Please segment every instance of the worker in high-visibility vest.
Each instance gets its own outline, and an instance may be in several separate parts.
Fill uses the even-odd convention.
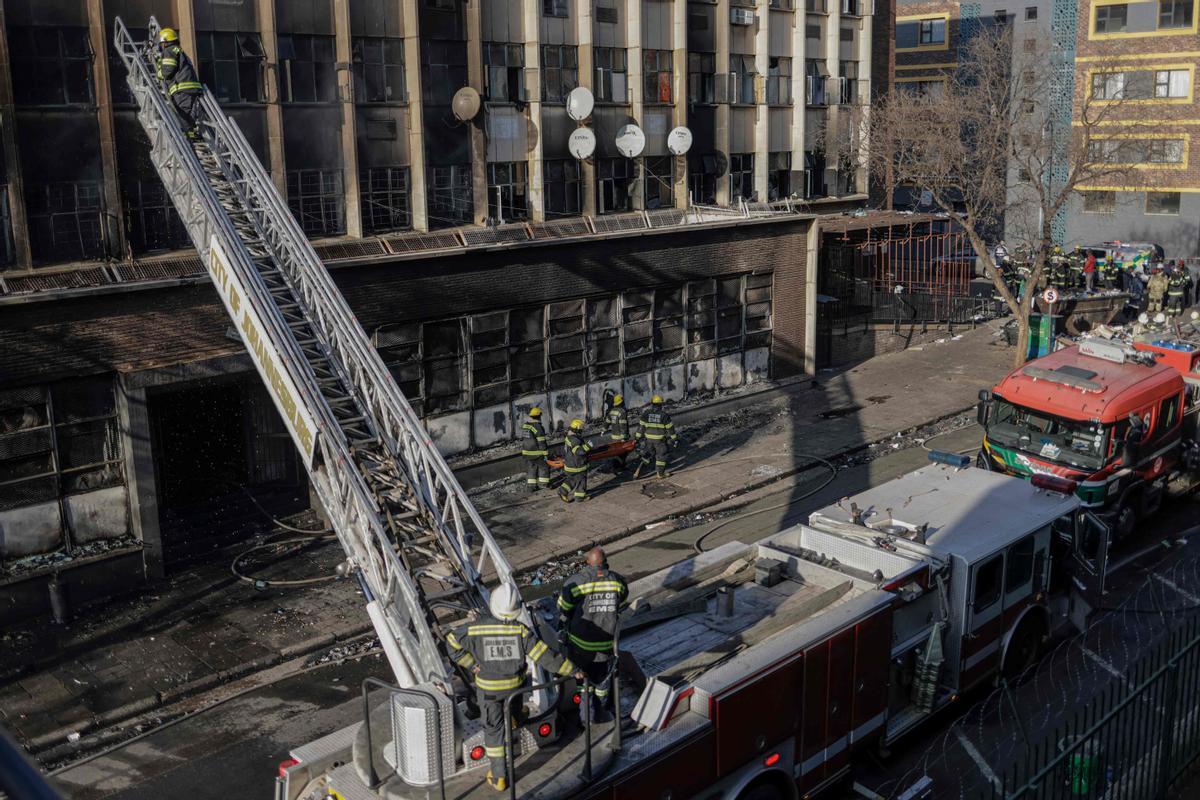
[[[197,71],[188,57],[179,45],[178,34],[173,28],[163,28],[159,35],[159,54],[156,60],[157,77],[161,81],[181,120],[184,131],[189,139],[199,139],[199,134],[196,116],[203,91],[203,87],[198,78]]]
[[[569,657],[588,677],[592,706],[591,719],[602,721],[607,712],[610,701],[609,677],[614,657],[614,644],[621,607],[628,595],[628,587],[624,577],[609,569],[604,550],[595,546],[587,554],[585,567],[564,583],[557,601],[560,614],[559,626]]]
[[[526,461],[527,475],[526,479],[527,491],[532,492],[542,488],[548,488],[550,480],[549,467],[546,459],[548,454],[546,433],[541,421],[542,410],[536,406],[529,409],[528,418],[522,426],[523,437],[522,454]]]
[[[483,723],[485,751],[491,765],[486,779],[495,790],[507,790],[505,733],[504,702],[508,696],[526,684],[527,677],[526,658],[532,659],[547,671],[561,675],[574,675],[580,681],[585,677],[569,659],[555,652],[519,619],[520,601],[516,590],[510,583],[502,583],[493,591],[489,600],[490,616],[483,616],[463,629],[449,632],[446,638],[454,662],[472,673]],[[520,698],[513,700],[512,708],[519,708]]]
[[[605,430],[611,442],[618,443],[627,441],[630,436],[630,430],[627,410],[624,404],[623,394],[616,394],[612,396],[611,406],[605,416],[604,423]],[[625,468],[627,455],[622,455],[614,460],[613,472],[615,473]]]
[[[678,438],[669,413],[663,408],[664,400],[660,395],[653,395],[651,402],[651,409],[640,414],[639,427],[635,435],[641,446],[640,464],[635,472],[635,478],[640,476],[641,471],[653,460],[658,478],[666,478],[669,474],[667,469],[670,450],[677,443]]]
[[[1168,280],[1167,299],[1167,313],[1173,316],[1181,315],[1185,304],[1184,300],[1187,290],[1189,279],[1184,270],[1176,266],[1171,272]]]
[[[588,500],[587,487],[588,453],[592,448],[583,435],[584,423],[579,419],[574,419],[570,424],[567,436],[564,441],[564,481],[559,487],[559,497],[565,502],[584,501]]]

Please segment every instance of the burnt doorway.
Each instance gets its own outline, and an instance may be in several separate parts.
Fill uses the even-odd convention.
[[[148,397],[160,528],[167,570],[201,559],[224,547],[276,529],[272,519],[308,508],[307,484],[293,445],[265,389],[256,381],[240,378],[202,382],[154,390]]]

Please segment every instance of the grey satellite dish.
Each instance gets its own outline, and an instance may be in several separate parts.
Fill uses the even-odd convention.
[[[622,126],[618,129],[615,142],[617,150],[625,157],[632,158],[639,156],[644,150],[646,142],[645,134],[638,125],[630,123]]]
[[[591,115],[594,107],[594,97],[591,91],[585,87],[577,87],[568,94],[566,101],[567,112],[570,118],[578,122],[585,120]]]
[[[452,109],[456,118],[464,122],[474,119],[479,112],[481,105],[481,100],[477,91],[470,87],[463,87],[454,94],[452,101]]]
[[[568,141],[568,150],[576,159],[583,160],[588,158],[595,152],[597,140],[594,133],[590,128],[580,127],[574,130],[571,134]]]
[[[667,138],[667,145],[668,149],[673,155],[680,156],[684,155],[689,151],[693,141],[693,137],[690,129],[685,126],[678,126],[670,131]]]

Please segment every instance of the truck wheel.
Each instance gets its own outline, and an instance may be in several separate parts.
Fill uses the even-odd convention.
[[[787,800],[787,796],[779,786],[777,782],[772,779],[760,779],[739,794],[737,800]]]
[[[992,470],[990,460],[986,455],[982,448],[977,455],[975,462],[976,469],[977,468],[988,471]]]
[[[1113,523],[1113,535],[1114,541],[1122,541],[1133,533],[1138,521],[1138,509],[1141,503],[1140,493],[1135,496],[1126,498],[1123,504],[1114,512]]]
[[[1036,662],[1045,635],[1044,624],[1039,618],[1032,614],[1022,620],[1009,642],[1004,658],[1001,671],[1002,676],[1010,681],[1019,677]]]

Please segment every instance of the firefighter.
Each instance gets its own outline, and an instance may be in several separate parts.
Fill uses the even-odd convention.
[[[549,469],[546,459],[548,454],[546,433],[541,421],[542,410],[536,406],[529,409],[527,421],[521,426],[524,436],[522,446],[522,455],[526,458],[527,476],[526,481],[527,491],[531,493],[543,488],[548,488],[550,480]]]
[[[184,131],[188,138],[193,140],[200,139],[196,117],[203,91],[193,64],[179,45],[177,32],[171,28],[163,28],[159,35],[159,54],[156,60],[157,77],[163,84],[181,120]]]
[[[1058,290],[1061,294],[1065,294],[1068,289],[1068,274],[1066,260],[1062,253],[1061,246],[1055,245],[1049,257],[1049,268],[1048,285]]]
[[[615,394],[612,398],[611,405],[605,417],[604,428],[611,442],[618,443],[628,441],[630,434],[627,410],[624,405],[623,395]],[[627,454],[614,459],[614,474],[626,468]]]
[[[1184,307],[1184,298],[1187,288],[1188,278],[1184,271],[1174,267],[1168,279],[1167,298],[1167,313],[1173,316],[1181,314]]]
[[[672,447],[677,443],[678,439],[670,416],[663,407],[663,398],[659,395],[653,395],[651,402],[651,409],[640,414],[639,427],[635,435],[641,446],[640,461],[634,477],[639,477],[642,470],[653,460],[658,478],[668,477],[668,456]]]
[[[1110,257],[1105,260],[1102,269],[1102,276],[1107,290],[1121,289],[1121,282],[1122,264],[1119,254],[1113,253]]]
[[[1151,314],[1163,311],[1164,305],[1164,298],[1169,288],[1169,280],[1166,274],[1160,266],[1155,266],[1151,271],[1151,275],[1147,284],[1148,306],[1147,311]]]
[[[1080,247],[1076,245],[1067,257],[1068,278],[1072,292],[1076,291],[1082,287],[1083,283],[1083,276],[1084,256]]]
[[[569,658],[588,677],[592,706],[592,719],[602,720],[610,703],[609,675],[614,657],[614,643],[620,610],[628,595],[628,585],[621,575],[609,569],[604,550],[595,546],[587,554],[586,567],[567,580],[562,587],[557,603],[560,611],[559,628]]]
[[[525,685],[527,657],[549,672],[583,678],[571,661],[555,652],[519,619],[520,603],[516,589],[508,582],[501,584],[493,591],[489,600],[490,616],[484,616],[462,628],[448,633],[446,639],[454,663],[472,672],[483,723],[485,748],[490,764],[487,780],[494,789],[502,791],[507,788],[505,736],[504,701],[509,694]],[[518,699],[513,701],[513,707],[519,707]]]
[[[584,501],[588,500],[587,487],[588,452],[592,449],[591,446],[583,435],[584,423],[579,419],[574,419],[570,424],[568,433],[564,442],[564,468],[565,478],[559,489],[559,497],[565,502]]]

